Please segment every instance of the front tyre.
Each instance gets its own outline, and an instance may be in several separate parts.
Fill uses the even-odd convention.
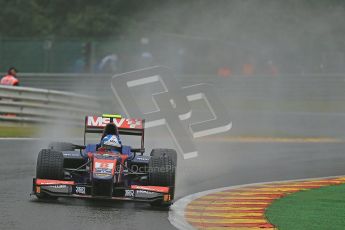
[[[153,149],[150,154],[150,156],[155,157],[159,157],[163,155],[168,156],[171,158],[175,166],[177,165],[177,154],[175,150],[173,149],[165,149],[161,148],[159,149]]]
[[[43,179],[47,179],[60,180],[64,179],[63,157],[63,155],[61,152],[49,149],[44,149],[39,152],[37,160],[36,173],[36,178]]]
[[[61,180],[64,179],[63,157],[63,155],[61,152],[52,150],[50,149],[44,149],[39,152],[37,160],[36,173],[36,178],[43,179]],[[56,198],[44,193],[40,193],[35,195],[41,199],[56,199]]]
[[[169,149],[154,149],[151,153],[151,157],[149,163],[149,170],[148,179],[149,185],[156,186],[164,186],[169,187],[169,192],[172,200],[174,199],[175,181],[176,167],[176,163],[177,155],[175,150]],[[150,203],[153,207],[169,207],[171,204],[171,202],[158,201]]]

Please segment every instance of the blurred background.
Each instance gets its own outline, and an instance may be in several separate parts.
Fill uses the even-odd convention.
[[[219,0],[215,1],[199,0],[188,1],[172,0],[161,1],[145,0],[140,1],[130,0],[99,1],[91,0],[75,0],[66,2],[34,0],[27,1],[23,0],[8,1],[2,0],[0,6],[2,10],[0,25],[0,66],[3,71],[7,70],[7,66],[15,66],[22,72],[32,73],[36,72],[53,73],[119,73],[154,64],[166,65],[174,69],[179,74],[208,74],[224,76],[241,75],[276,75],[280,74],[341,73],[345,72],[344,61],[344,2],[340,0],[323,1],[319,0],[300,1],[296,0],[282,1],[263,0],[259,1]]]
[[[235,135],[266,135],[310,135],[314,136],[343,135],[342,115],[344,111],[345,87],[345,28],[343,24],[345,16],[345,2],[341,0],[324,1],[320,0],[273,0],[250,1],[246,0],[219,0],[215,1],[201,0],[186,1],[174,0],[159,1],[147,0],[101,0],[75,0],[71,1],[19,0],[10,1],[0,0],[0,70],[5,73],[10,66],[15,66],[19,71],[18,77],[22,86],[73,92],[106,98],[113,101],[113,95],[109,86],[110,77],[116,74],[156,65],[163,65],[172,69],[177,79],[184,85],[199,83],[213,83],[234,120],[239,119],[234,125]],[[114,104],[114,111],[118,111],[118,106]]]

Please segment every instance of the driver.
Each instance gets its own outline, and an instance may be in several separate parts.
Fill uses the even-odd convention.
[[[118,136],[116,135],[106,135],[101,141],[101,147],[109,151],[113,152],[117,152],[121,153],[122,149],[122,145],[120,140]]]
[[[89,157],[87,153],[94,153],[101,148],[105,150],[109,150],[113,152],[118,152],[121,154],[127,155],[128,159],[132,159],[136,156],[135,155],[131,150],[131,146],[122,145],[121,138],[120,140],[118,128],[114,123],[108,123],[105,127],[99,144],[93,145],[87,145],[84,151],[83,152],[85,156],[85,157]]]
[[[105,126],[101,139],[102,140],[105,136],[110,135],[114,135],[118,136],[118,140],[119,139],[119,135],[118,128],[114,123],[109,123]]]
[[[122,144],[119,136],[118,127],[113,123],[108,123],[105,127],[102,135],[100,144],[97,146],[101,147],[105,147],[107,148],[108,143],[109,145],[108,147],[110,148],[112,144],[114,144],[113,149],[117,148],[117,152],[121,152]]]

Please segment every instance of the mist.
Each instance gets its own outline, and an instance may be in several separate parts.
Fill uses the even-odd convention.
[[[317,1],[264,1],[166,1],[158,4],[155,8],[139,12],[133,16],[136,23],[134,26],[129,25],[124,33],[137,38],[138,44],[141,37],[159,36],[156,48],[152,41],[148,46],[155,57],[160,57],[155,61],[160,62],[166,55],[174,56],[179,59],[178,52],[184,48],[184,54],[195,60],[202,58],[199,65],[187,59],[189,66],[197,73],[202,74],[204,69],[216,72],[216,68],[225,64],[234,69],[234,74],[241,74],[241,64],[251,61],[257,70],[255,74],[265,74],[264,68],[268,61],[273,62],[282,73],[307,73],[330,72],[334,73],[343,72],[344,50],[342,18],[344,18],[344,4],[338,1],[327,2]],[[172,41],[176,44],[175,48],[168,49]],[[207,68],[202,65],[208,63]]]
[[[213,83],[221,100],[228,110],[233,127],[229,132],[217,135],[225,142],[210,141],[207,137],[195,140],[199,153],[199,158],[187,160],[179,159],[179,190],[181,194],[197,190],[232,184],[292,178],[323,174],[315,168],[309,172],[304,170],[305,164],[302,159],[298,160],[292,153],[298,149],[311,161],[319,162],[320,154],[314,149],[323,144],[322,138],[329,137],[342,139],[344,135],[344,103],[340,100],[345,96],[342,89],[344,85],[344,28],[342,22],[345,16],[344,5],[339,1],[332,4],[319,1],[206,1],[189,2],[171,1],[158,4],[154,9],[141,12],[134,16],[138,23],[133,27],[129,26],[125,34],[138,43],[139,48],[132,52],[152,52],[153,64],[169,66],[175,73],[175,77],[184,85],[200,83]],[[197,120],[209,112],[199,108],[197,112],[193,110],[193,119]],[[218,75],[218,69],[224,66],[230,68],[230,75],[223,77]],[[299,143],[283,144],[278,138],[294,138]],[[246,64],[252,65],[252,71],[248,74],[243,70]],[[305,140],[310,137],[318,138],[315,145]],[[236,136],[240,140],[248,140],[243,143],[230,142]],[[149,42],[140,46],[141,38],[147,38]],[[149,129],[147,133],[149,141],[162,143],[151,138]],[[258,143],[254,143],[258,138],[264,138]],[[281,169],[277,172],[277,164]],[[272,72],[272,65],[276,71]]]
[[[94,44],[93,64],[98,63],[102,55],[116,54],[118,59],[115,72],[106,73],[102,75],[95,73],[73,83],[72,91],[101,97],[101,111],[90,111],[91,114],[111,113],[124,113],[109,86],[112,75],[158,65],[167,66],[172,70],[178,82],[184,87],[200,83],[211,83],[216,89],[220,104],[224,105],[229,115],[228,119],[234,125],[230,131],[193,140],[199,154],[197,158],[186,160],[179,153],[178,176],[179,195],[195,191],[234,184],[264,181],[271,179],[289,179],[323,175],[316,168],[305,171],[304,159],[296,160],[296,151],[301,150],[307,159],[318,162],[323,155],[315,150],[327,140],[342,141],[344,137],[344,71],[345,52],[344,39],[345,29],[343,22],[345,17],[344,4],[340,1],[271,1],[267,0],[255,1],[217,1],[166,1],[157,3],[155,7],[146,7],[132,12],[132,20],[122,28],[121,35]],[[176,148],[166,127],[146,129],[146,150],[148,155],[151,148]],[[131,92],[138,96],[137,102],[144,113],[157,109],[152,100],[152,94],[162,92],[162,87],[157,85],[148,85]],[[203,106],[194,103],[191,121],[199,121],[209,116],[209,111]],[[45,136],[53,130],[59,136],[66,137],[69,131],[60,126],[42,132]],[[310,138],[316,138],[316,144],[309,142]],[[288,145],[282,141],[285,137],[290,141]],[[276,165],[270,169],[267,165]]]

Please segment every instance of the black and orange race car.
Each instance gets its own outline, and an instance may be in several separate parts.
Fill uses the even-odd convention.
[[[32,194],[36,195],[39,199],[55,199],[60,197],[87,198],[117,200],[149,202],[152,206],[162,206],[167,207],[171,205],[174,198],[176,165],[177,157],[176,151],[172,149],[153,149],[149,155],[144,155],[144,120],[140,119],[131,119],[123,118],[118,115],[105,115],[101,116],[87,116],[85,120],[84,145],[76,145],[71,143],[57,142],[51,143],[47,149],[42,149],[38,154],[36,170],[36,178],[33,179],[33,187]],[[86,141],[86,137],[88,133],[103,133],[102,138],[108,134],[121,135],[135,135],[141,137],[141,144],[140,148],[133,148],[130,146],[121,145],[121,148],[115,151],[104,148],[97,143],[85,145]]]

